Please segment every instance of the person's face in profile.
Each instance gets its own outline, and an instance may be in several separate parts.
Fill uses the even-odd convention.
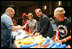
[[[13,17],[14,17],[15,11],[10,11],[10,16]]]
[[[54,16],[58,21],[60,17],[58,13],[56,12],[54,12]]]

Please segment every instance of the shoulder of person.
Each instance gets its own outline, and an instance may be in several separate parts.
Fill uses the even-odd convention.
[[[10,16],[9,16],[4,13],[1,17],[3,19],[11,19]]]
[[[55,24],[57,24],[59,22],[55,17],[54,22],[55,20]]]
[[[57,22],[58,21],[55,17],[54,21]]]
[[[43,18],[45,19],[49,19],[49,17],[47,15],[43,14]]]
[[[32,20],[35,22],[37,22],[37,20],[35,19]]]
[[[66,18],[66,22],[69,22],[67,23],[71,22],[69,18]]]
[[[43,17],[47,17],[47,15],[43,14]]]

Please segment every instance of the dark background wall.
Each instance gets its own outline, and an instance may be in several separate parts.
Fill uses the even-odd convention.
[[[15,17],[21,17],[23,12],[27,13],[28,14],[30,12],[32,12],[35,18],[36,16],[34,10],[37,8],[41,8],[44,14],[45,14],[50,17],[53,17],[53,13],[55,8],[58,7],[58,1],[1,1],[1,13],[4,13],[5,9],[10,6],[12,6],[15,10],[16,12]],[[65,16],[68,17],[71,15],[71,1],[62,1],[62,5],[60,6],[64,7],[64,8],[66,12]],[[47,7],[47,9],[45,11],[43,7],[45,4]]]

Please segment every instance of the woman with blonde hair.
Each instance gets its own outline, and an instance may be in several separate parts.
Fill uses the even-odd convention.
[[[29,27],[29,33],[33,33],[36,29],[37,25],[37,21],[34,19],[33,18],[33,14],[32,13],[28,13],[28,19],[29,19],[27,23],[22,27],[25,28],[26,28],[27,24]]]
[[[60,36],[59,40],[63,43],[68,44],[66,45],[71,45],[71,32],[70,34],[71,26],[71,21],[69,21],[69,19],[64,16],[65,12],[64,8],[60,7],[59,7],[55,9],[54,12],[54,17],[56,18],[55,21],[56,24],[58,29],[59,29],[59,38]]]

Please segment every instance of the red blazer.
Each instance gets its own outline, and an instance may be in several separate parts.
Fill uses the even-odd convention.
[[[23,27],[28,21],[29,20],[24,21],[23,19],[22,24]],[[29,32],[29,26],[25,26],[28,27],[24,30],[28,32]]]

